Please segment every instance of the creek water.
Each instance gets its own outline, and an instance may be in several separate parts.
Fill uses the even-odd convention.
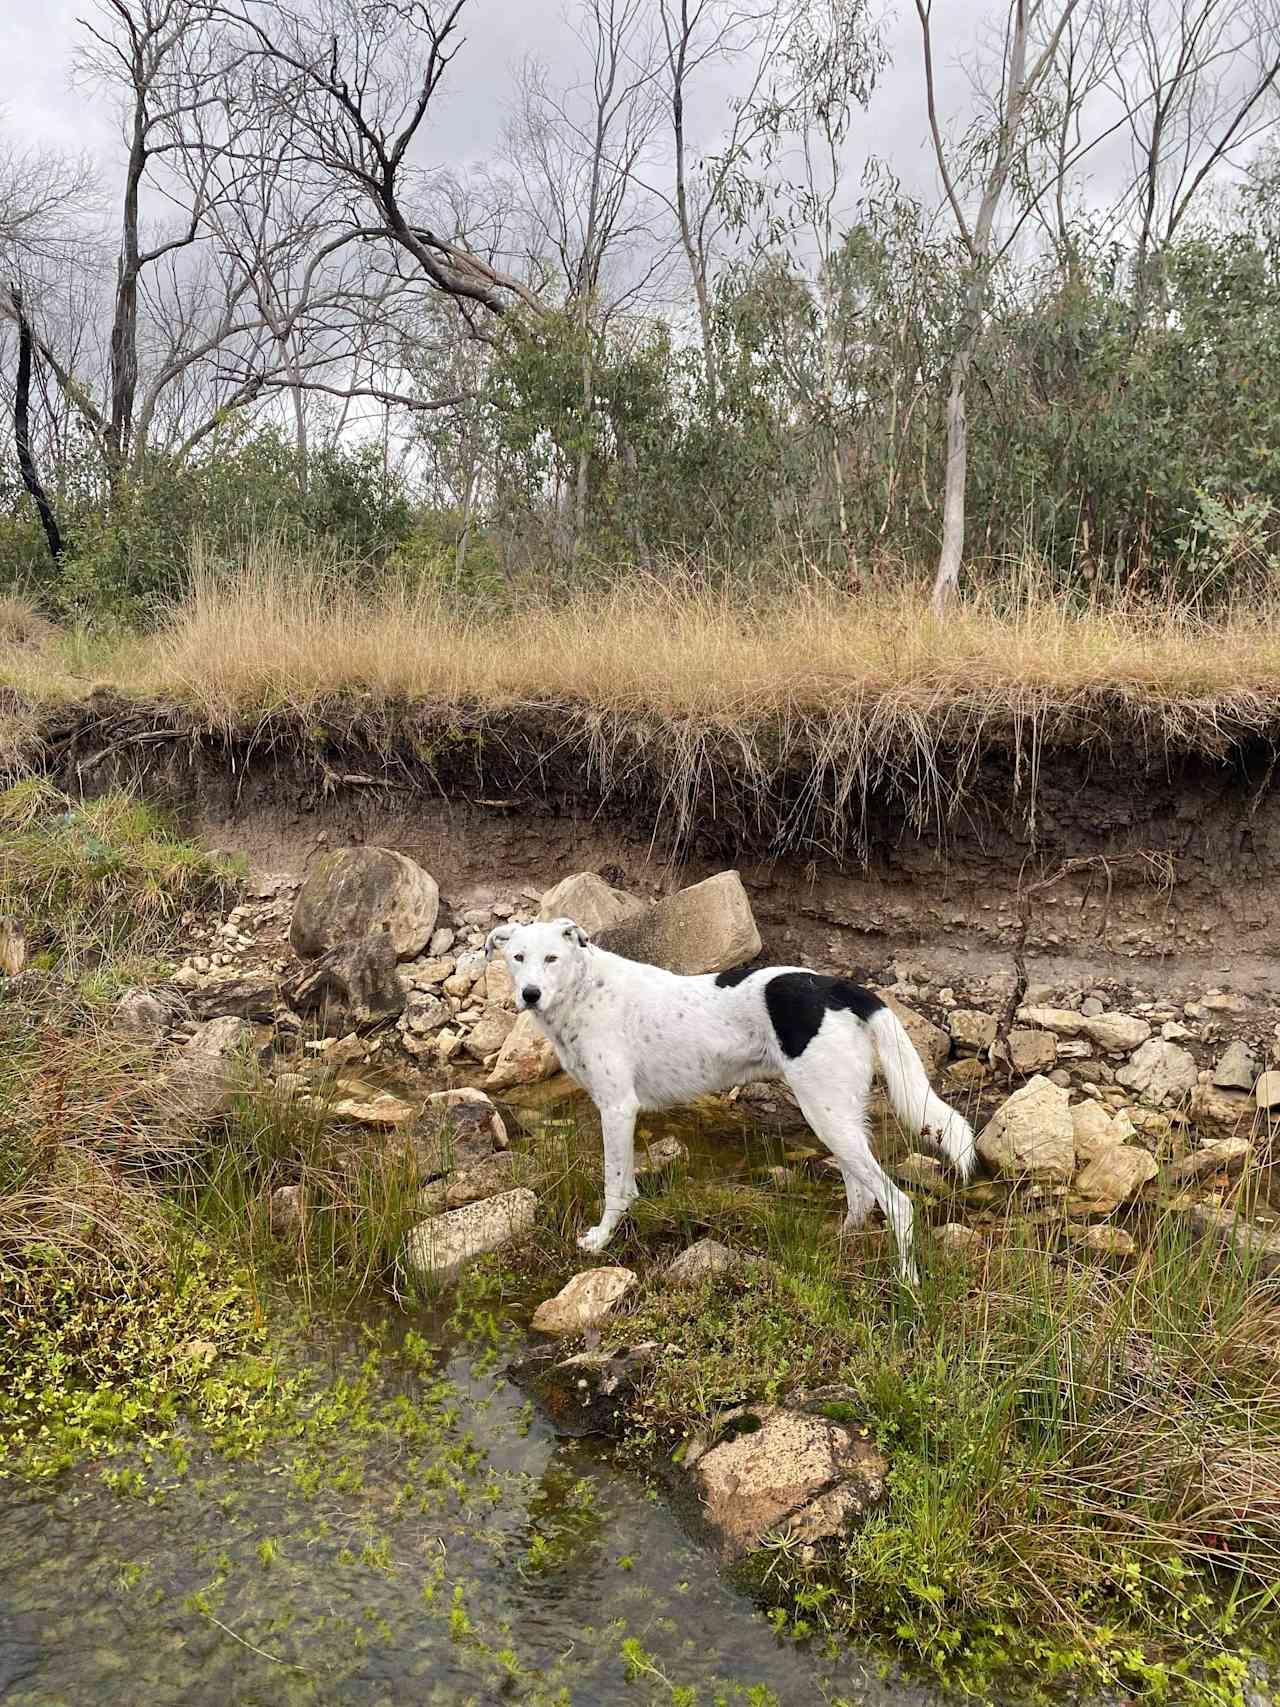
[[[412,1367],[392,1354],[379,1358],[376,1399],[431,1407],[440,1418],[439,1457],[448,1474],[411,1477],[392,1433],[306,1489],[280,1446],[234,1461],[192,1444],[183,1473],[152,1475],[140,1494],[115,1492],[91,1464],[44,1485],[0,1484],[0,1698],[7,1707],[147,1707],[314,1703],[564,1704],[720,1703],[921,1707],[938,1698],[848,1650],[833,1654],[778,1638],[749,1599],[732,1589],[646,1481],[588,1443],[560,1441],[502,1370],[521,1342],[508,1333],[502,1351],[479,1356],[459,1343]],[[351,1324],[311,1324],[303,1356],[335,1378],[357,1379],[365,1347]],[[411,1328],[440,1345],[440,1321],[423,1312],[396,1319],[395,1334]]]

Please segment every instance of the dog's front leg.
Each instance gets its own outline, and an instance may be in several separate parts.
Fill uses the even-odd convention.
[[[635,1105],[618,1105],[600,1109],[604,1144],[604,1210],[600,1222],[577,1240],[580,1249],[593,1253],[602,1250],[637,1195],[634,1168],[634,1131],[637,1109]]]

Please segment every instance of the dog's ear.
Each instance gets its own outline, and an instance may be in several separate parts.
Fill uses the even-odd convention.
[[[556,921],[561,930],[564,940],[574,942],[580,947],[586,947],[591,941],[589,934],[573,920],[566,918]]]
[[[496,927],[488,933],[484,947],[486,959],[491,958],[495,952],[505,945],[517,927],[511,924],[505,924]]]

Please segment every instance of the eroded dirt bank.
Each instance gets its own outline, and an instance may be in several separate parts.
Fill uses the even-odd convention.
[[[1219,758],[1144,745],[1138,732],[1104,741],[1097,731],[1019,738],[984,753],[941,747],[927,777],[913,758],[898,775],[890,753],[855,780],[833,767],[767,778],[735,773],[732,752],[707,750],[676,779],[638,725],[625,736],[556,721],[544,707],[388,729],[350,716],[330,729],[267,720],[229,734],[207,728],[185,713],[96,697],[87,706],[45,718],[38,761],[73,796],[124,782],[174,807],[201,837],[245,853],[256,868],[302,871],[318,845],[369,840],[412,854],[459,900],[513,884],[549,885],[570,870],[595,869],[639,891],[664,892],[730,863],[743,871],[769,955],[883,973],[899,956],[938,979],[1006,970],[1021,946],[1031,981],[1135,975],[1161,988],[1218,981],[1259,995],[1275,983],[1280,946],[1280,788],[1270,743],[1227,742]]]

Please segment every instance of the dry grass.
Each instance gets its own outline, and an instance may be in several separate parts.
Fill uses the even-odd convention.
[[[513,719],[550,711],[552,744],[591,779],[602,802],[643,770],[650,779],[644,809],[679,840],[728,786],[762,837],[832,847],[862,840],[862,816],[873,791],[900,800],[918,824],[944,821],[967,791],[978,755],[1001,746],[1032,803],[1041,752],[1056,744],[1111,746],[1127,755],[1186,751],[1224,756],[1243,740],[1280,731],[1280,584],[1255,587],[1246,605],[1207,612],[1194,604],[1069,606],[1034,565],[1024,565],[939,620],[902,566],[883,566],[868,591],[852,596],[801,565],[787,585],[747,594],[673,567],[659,576],[619,567],[610,590],[483,615],[464,615],[431,586],[359,588],[348,577],[258,543],[232,573],[195,557],[190,596],[156,636],[125,639],[91,657],[48,643],[34,656],[0,658],[0,686],[15,689],[11,751],[31,736],[20,722],[33,697],[61,697],[100,682],[129,697],[169,702],[217,733],[281,720],[338,730],[362,718],[364,743],[392,745],[396,725],[460,709],[512,731]]]

